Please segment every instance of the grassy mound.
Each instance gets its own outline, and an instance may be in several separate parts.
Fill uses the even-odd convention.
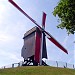
[[[27,67],[22,67],[12,68],[4,69],[0,69],[0,75],[75,75],[75,70],[73,69],[60,68],[56,68],[47,66],[25,66]]]

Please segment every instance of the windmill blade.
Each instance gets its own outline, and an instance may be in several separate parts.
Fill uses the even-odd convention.
[[[47,13],[43,12],[42,23],[42,28],[45,29],[45,24],[46,18],[46,14]]]
[[[46,36],[47,36],[48,39],[58,47],[63,51],[68,54],[67,50],[55,39],[52,35],[45,31],[44,31]]]
[[[18,10],[28,18],[35,24],[39,27],[39,29],[45,32],[45,34],[50,41],[52,42],[58,47],[66,53],[68,54],[67,50],[59,43],[51,36],[52,35],[47,32],[42,28],[41,27],[40,25],[36,23],[36,21],[32,19],[29,15],[24,12],[13,0],[8,0],[11,4],[15,6]]]
[[[14,6],[23,14],[28,18],[35,24],[40,28],[42,27],[38,25],[35,20],[34,20],[24,11],[12,0],[7,0]]]

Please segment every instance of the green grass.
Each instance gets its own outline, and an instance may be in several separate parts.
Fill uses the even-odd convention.
[[[47,66],[27,66],[25,67],[12,68],[4,69],[0,69],[0,75],[75,75],[75,70],[73,69],[60,68],[56,68]]]

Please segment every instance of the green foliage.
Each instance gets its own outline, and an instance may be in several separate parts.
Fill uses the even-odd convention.
[[[54,16],[58,16],[60,21],[60,24],[56,27],[63,29],[65,28],[67,30],[68,34],[74,34],[75,28],[75,0],[60,0],[58,4],[54,9],[53,14]]]
[[[23,67],[13,68],[4,69],[0,69],[0,75],[74,75],[75,74],[75,70],[74,69],[60,68],[56,68],[48,66],[27,66]]]

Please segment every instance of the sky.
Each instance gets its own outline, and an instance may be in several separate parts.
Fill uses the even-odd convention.
[[[17,63],[24,60],[23,59],[21,56],[21,50],[23,46],[24,41],[23,40],[24,33],[36,25],[34,24],[21,13],[14,7],[7,1],[9,0],[0,0],[0,67],[14,63]],[[35,20],[36,20],[36,21],[41,27],[42,19],[42,14],[44,11],[47,15],[46,20],[46,31],[47,31],[58,41],[67,49],[69,54],[66,54],[62,51],[46,38],[47,40],[46,39],[47,46],[48,60],[56,61],[60,61],[65,62],[72,64],[75,64],[74,59],[75,61],[74,52],[75,54],[74,45],[74,35],[69,35],[69,37],[66,31],[66,29],[60,30],[62,29],[57,29],[57,27],[55,27],[59,24],[58,21],[58,17],[54,17],[52,13],[54,9],[54,8],[57,4],[60,1],[58,0],[14,0],[23,10]]]

